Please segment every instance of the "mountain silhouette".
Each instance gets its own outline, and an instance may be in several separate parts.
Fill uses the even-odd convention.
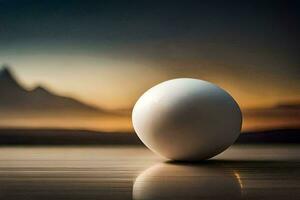
[[[9,113],[38,113],[45,114],[62,113],[66,114],[71,113],[99,114],[109,114],[109,112],[103,109],[98,108],[81,102],[73,98],[57,95],[51,92],[43,86],[39,86],[32,90],[27,90],[21,85],[12,72],[9,67],[5,65],[0,72],[0,112]]]

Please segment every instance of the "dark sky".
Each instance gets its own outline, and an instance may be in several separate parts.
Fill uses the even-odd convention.
[[[57,70],[71,70],[71,65],[66,66],[63,58],[52,64],[54,56],[66,56],[65,61],[80,56],[98,59],[101,64],[101,58],[120,61],[120,64],[98,65],[89,66],[90,60],[77,65],[91,71],[105,68],[117,76],[105,82],[106,88],[102,83],[99,90],[106,91],[113,87],[114,93],[104,92],[97,94],[93,90],[85,94],[71,88],[68,84],[62,85],[61,91],[70,93],[97,104],[96,100],[88,96],[92,94],[107,99],[99,104],[115,107],[129,106],[146,89],[155,83],[171,78],[186,76],[204,79],[215,82],[231,92],[243,106],[249,106],[272,103],[300,98],[299,36],[300,32],[300,1],[162,1],[94,1],[44,0],[34,1],[0,0],[0,62],[11,64],[14,69],[19,72],[25,83],[43,82],[55,90],[60,90],[58,83],[53,81],[51,76],[56,77]],[[129,97],[124,99],[124,104],[106,105],[105,101],[117,101],[120,95],[125,96],[118,89],[118,77],[122,75],[124,71],[130,71],[124,75],[129,79],[123,81],[131,88]],[[152,74],[145,83],[141,78],[133,82],[134,77],[144,76],[150,70]],[[71,75],[63,78],[69,80],[70,85],[75,80]],[[50,71],[51,62],[54,69]]]

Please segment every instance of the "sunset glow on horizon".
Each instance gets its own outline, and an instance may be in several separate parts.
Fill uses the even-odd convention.
[[[149,63],[125,61],[111,59],[107,59],[85,56],[59,56],[55,55],[51,56],[36,55],[36,56],[4,57],[0,58],[8,63],[18,79],[29,90],[39,85],[43,86],[55,93],[76,98],[93,105],[107,109],[131,109],[138,97],[145,91],[156,84],[172,78],[186,77],[197,78],[210,81],[218,85],[227,90],[230,94],[234,96],[242,108],[247,108],[268,107],[283,103],[297,102],[300,98],[299,89],[297,83],[298,80],[289,80],[290,83],[277,83],[271,78],[263,80],[258,78],[257,80],[249,79],[246,74],[235,75],[228,70],[223,72],[214,73],[209,71],[202,73],[201,68],[191,71],[170,70],[171,66],[167,66],[165,68],[150,67]],[[275,83],[279,86],[274,87]]]

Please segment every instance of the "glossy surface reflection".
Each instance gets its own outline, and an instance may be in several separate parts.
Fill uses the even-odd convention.
[[[134,183],[133,190],[133,199],[139,200],[146,199],[185,199],[216,198],[218,199],[225,196],[230,199],[241,199],[241,189],[242,185],[237,172],[218,164],[210,164],[188,165],[168,164],[164,163],[162,164],[158,164],[146,170],[138,176]]]

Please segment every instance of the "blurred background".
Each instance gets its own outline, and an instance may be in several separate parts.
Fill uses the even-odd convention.
[[[74,133],[74,130],[89,132],[132,133],[131,111],[138,97],[151,87],[165,80],[182,77],[198,78],[212,82],[227,90],[238,102],[243,112],[243,133],[255,133],[268,131],[281,135],[279,140],[284,140],[284,132],[297,132],[300,127],[300,113],[299,18],[299,1],[249,1],[245,2],[195,1],[110,1],[32,0],[28,1],[16,0],[0,0],[0,7],[0,92],[0,121],[1,131],[0,142],[17,143],[27,130],[37,138],[48,134],[61,135]],[[52,130],[43,135],[41,130]]]

